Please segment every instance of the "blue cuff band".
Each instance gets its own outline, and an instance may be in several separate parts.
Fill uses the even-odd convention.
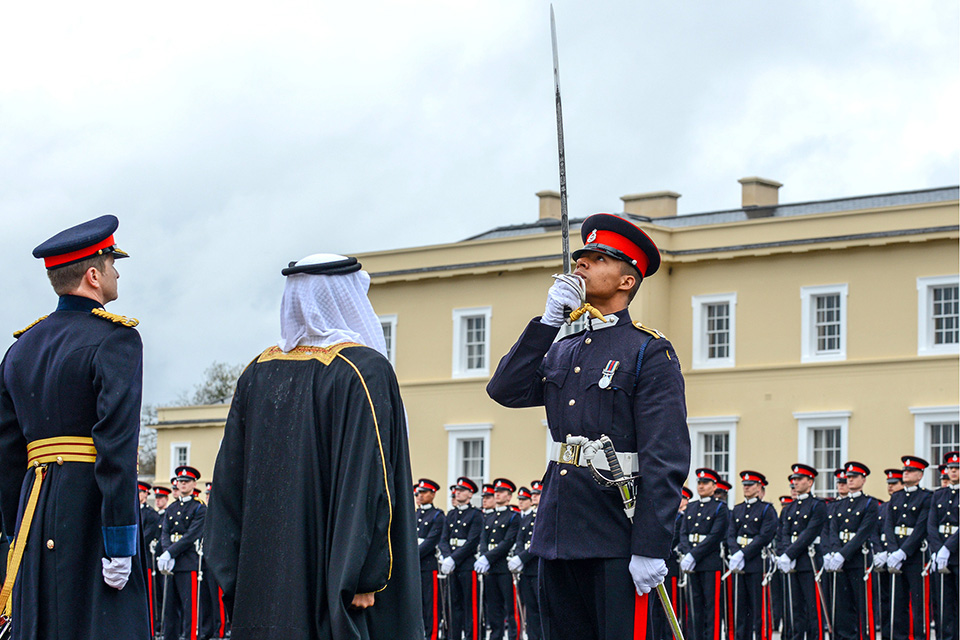
[[[126,526],[102,527],[103,534],[105,553],[109,558],[122,557],[129,557],[137,555],[137,538],[139,529],[137,525]]]

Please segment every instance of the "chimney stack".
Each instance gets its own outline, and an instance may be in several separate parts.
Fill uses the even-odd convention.
[[[631,214],[653,218],[673,216],[677,216],[677,201],[681,194],[671,191],[659,191],[646,193],[627,195],[620,197],[624,204],[624,212]]]
[[[552,190],[546,190],[535,193],[539,200],[539,220],[552,219],[561,220],[561,208],[560,193]]]
[[[767,179],[758,177],[747,177],[737,180],[742,186],[742,208],[763,207],[773,207],[778,205],[778,189],[782,187],[782,183]]]

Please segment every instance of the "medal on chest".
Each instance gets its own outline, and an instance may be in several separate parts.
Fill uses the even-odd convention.
[[[609,387],[611,383],[612,377],[618,368],[620,363],[614,360],[609,360],[602,373],[601,379],[599,381],[598,385],[601,389],[605,389]]]

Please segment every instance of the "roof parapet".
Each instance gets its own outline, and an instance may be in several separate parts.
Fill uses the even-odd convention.
[[[536,195],[539,199],[539,220],[550,219],[561,220],[561,206],[560,193],[552,190],[544,190],[536,193]]]
[[[677,216],[677,201],[682,194],[671,191],[657,191],[645,193],[625,195],[620,198],[624,204],[624,212],[629,214],[642,216],[650,218]]]

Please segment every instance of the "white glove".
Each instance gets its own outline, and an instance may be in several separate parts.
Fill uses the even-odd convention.
[[[697,563],[691,553],[688,553],[681,558],[680,564],[681,570],[685,572],[689,572],[693,571]]]
[[[485,556],[481,555],[475,563],[474,566],[474,571],[481,575],[486,574],[489,570],[490,566],[489,562]]]
[[[448,557],[442,560],[440,570],[444,575],[448,575],[454,570],[455,566],[455,562],[452,557]]]
[[[887,560],[887,564],[889,568],[899,571],[907,555],[900,549],[890,553],[890,554]]]
[[[833,566],[832,571],[841,571],[843,566],[845,562],[845,558],[839,552],[835,552],[832,554],[833,558]]]
[[[568,312],[579,308],[582,304],[581,290],[583,286],[582,281],[578,276],[569,274],[562,276],[555,276],[555,281],[549,290],[545,309],[540,321],[543,324],[559,328],[566,320]]]
[[[663,582],[668,572],[665,561],[659,558],[653,558],[636,555],[632,555],[629,566],[629,570],[636,589],[639,595],[647,594],[658,585]]]
[[[937,571],[941,572],[945,571],[947,566],[950,555],[950,550],[944,544],[939,550],[935,556]]]
[[[835,571],[835,561],[834,554],[829,553],[823,556],[823,567],[825,571],[831,572]]]
[[[888,556],[888,552],[882,551],[875,554],[874,559],[874,567],[879,570],[886,567]]]
[[[508,559],[508,568],[511,572],[516,573],[520,573],[523,567],[523,562],[518,556],[514,556]]]
[[[742,550],[738,550],[737,552],[733,554],[730,558],[729,565],[731,570],[738,572],[743,570],[745,566],[745,559]]]
[[[175,560],[170,555],[168,551],[166,551],[157,558],[157,566],[161,573],[165,575],[170,575],[173,571],[175,564]]]
[[[121,591],[127,583],[131,572],[132,562],[131,557],[119,557],[110,559],[102,558],[102,572],[104,581],[107,585]]]
[[[783,554],[777,559],[778,566],[782,573],[788,573],[795,568],[796,562],[795,560],[791,560],[787,554]]]

